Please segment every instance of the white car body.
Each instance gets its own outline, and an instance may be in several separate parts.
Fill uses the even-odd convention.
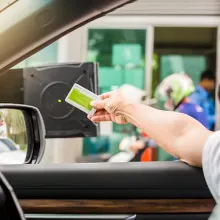
[[[0,154],[0,164],[23,164],[25,162],[26,154],[26,153],[20,150],[15,150],[17,151],[12,151],[1,153]]]
[[[26,156],[26,152],[20,150],[20,146],[15,143],[15,142],[8,138],[4,137],[0,137],[0,164],[23,164],[25,161]]]

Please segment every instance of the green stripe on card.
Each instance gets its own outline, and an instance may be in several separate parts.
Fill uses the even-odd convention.
[[[75,90],[74,88],[68,97],[68,99],[74,102],[83,107],[89,111],[91,111],[93,107],[90,104],[90,102],[94,99],[92,99],[89,97],[80,92],[79,90],[75,88]]]

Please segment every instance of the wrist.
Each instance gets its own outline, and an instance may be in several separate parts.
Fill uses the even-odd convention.
[[[127,122],[132,124],[134,123],[133,121],[135,110],[136,112],[138,108],[138,104],[133,102],[127,101],[125,101],[121,106],[120,111],[126,119]]]
[[[136,107],[137,109],[136,105],[137,104],[129,101],[127,101],[123,103],[122,108],[125,113],[131,114],[135,108]]]

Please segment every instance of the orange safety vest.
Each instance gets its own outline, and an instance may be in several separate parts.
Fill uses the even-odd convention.
[[[155,161],[156,159],[156,148],[153,148],[149,146],[149,147],[145,149],[141,156],[140,160],[142,161],[140,162],[144,162]],[[144,132],[142,130],[141,135],[146,138],[149,136]]]

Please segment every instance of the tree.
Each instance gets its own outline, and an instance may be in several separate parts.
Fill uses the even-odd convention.
[[[27,145],[27,141],[26,126],[24,116],[22,112],[22,111],[14,109],[5,109],[4,114],[4,120],[6,124],[7,130],[7,134],[14,142],[23,146]]]

